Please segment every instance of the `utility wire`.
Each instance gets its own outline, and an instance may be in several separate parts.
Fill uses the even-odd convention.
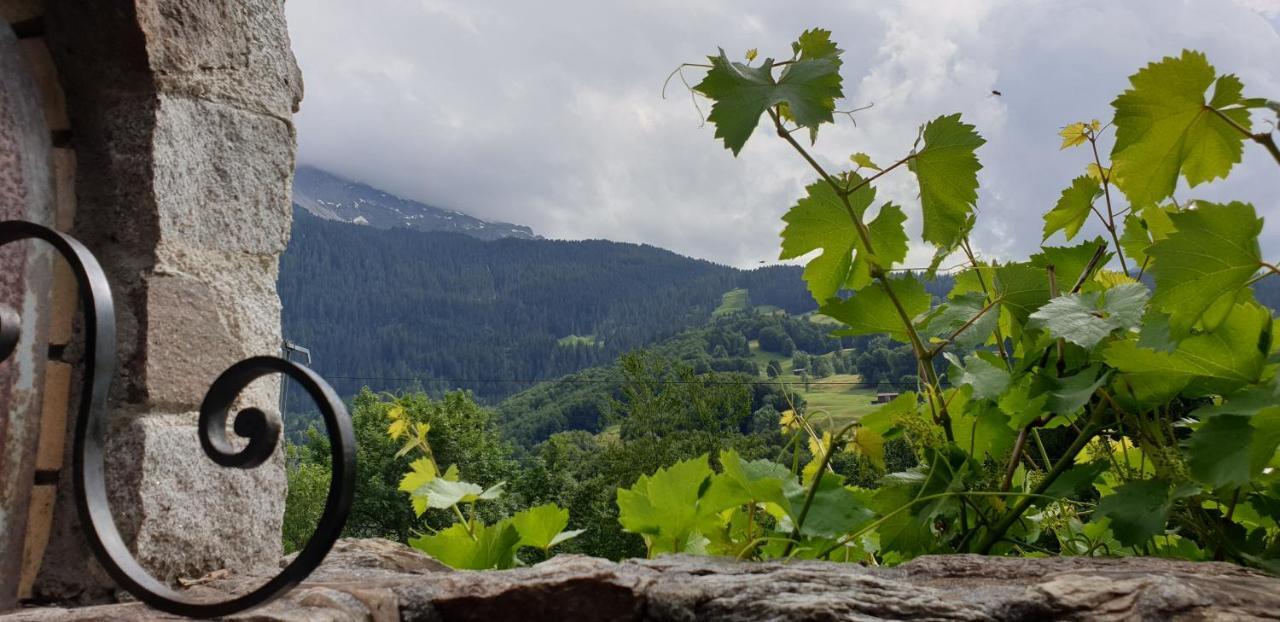
[[[424,377],[386,377],[330,375],[317,372],[329,380],[393,382],[415,382],[420,383],[441,382],[458,384],[473,383],[554,383],[583,384],[651,384],[666,385],[687,384],[710,385],[754,385],[806,384],[803,380],[793,380],[764,379],[752,381],[686,380],[628,380],[623,378],[613,379],[571,378],[523,379],[509,379],[495,378],[479,379]],[[810,380],[808,386],[865,386],[872,387],[884,385],[897,386],[917,386],[915,382],[908,383],[904,382],[824,381]]]

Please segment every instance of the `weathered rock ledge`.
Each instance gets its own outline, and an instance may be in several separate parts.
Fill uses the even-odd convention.
[[[739,563],[729,560],[679,556],[619,563],[579,556],[562,556],[529,568],[497,572],[454,572],[405,546],[383,540],[344,540],[308,581],[277,602],[234,618],[244,620],[460,620],[533,622],[543,620],[904,620],[1280,620],[1280,579],[1224,563],[1192,563],[1149,558],[1103,559],[1015,559],[965,555],[924,557],[895,568],[866,568],[857,565],[809,562],[784,563]],[[125,619],[130,620],[170,619],[137,602],[71,609],[50,607],[23,609],[0,616],[0,622]],[[262,581],[262,577],[234,576],[204,581],[188,589],[195,595],[223,598]]]

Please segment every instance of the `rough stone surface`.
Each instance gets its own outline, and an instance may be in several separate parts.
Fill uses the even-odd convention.
[[[17,594],[38,440],[45,360],[48,349],[47,333],[52,259],[52,249],[41,242],[15,242],[0,249],[0,303],[20,314],[21,333],[13,353],[0,363],[0,606],[13,603]],[[0,220],[21,219],[52,226],[54,218],[49,134],[42,114],[40,92],[21,55],[19,45],[8,25],[0,22]]]
[[[269,541],[263,534],[280,534],[282,518],[278,502],[285,494],[284,482],[274,476],[275,469],[283,469],[283,457],[278,454],[267,464],[252,470],[225,469],[208,460],[200,447],[195,426],[188,423],[192,416],[138,417],[113,432],[108,449],[108,468],[117,480],[110,498],[125,539],[133,543],[134,556],[156,577],[169,582],[179,577],[199,576],[212,569],[267,569],[279,555],[279,543]],[[235,508],[235,516],[224,516],[228,504]],[[136,482],[146,477],[143,485]]]
[[[199,405],[214,379],[232,364],[250,356],[280,352],[280,303],[275,290],[279,255],[287,244],[295,137],[291,116],[301,98],[301,79],[289,45],[282,0],[133,0],[125,2],[47,1],[45,20],[52,57],[62,77],[75,151],[77,210],[73,233],[95,253],[109,277],[116,301],[118,370],[111,391],[108,478],[116,523],[144,566],[161,580],[227,568],[244,573],[278,560],[286,474],[281,455],[250,472],[218,468],[200,450],[195,427]],[[48,549],[35,588],[36,598],[99,601],[110,596],[110,585],[86,549],[64,472]],[[256,382],[240,398],[274,415],[279,383],[273,379]]]
[[[324,620],[379,620],[474,621],[647,620],[678,621],[713,620],[1273,620],[1280,619],[1280,579],[1225,563],[1193,563],[1150,558],[1100,559],[1064,558],[1036,559],[997,558],[968,555],[925,557],[892,569],[820,562],[760,563],[682,556],[619,563],[579,556],[561,556],[529,568],[496,572],[451,571],[408,547],[383,540],[344,540],[310,579],[279,601],[234,618],[263,621]],[[75,609],[37,608],[0,616],[0,622],[41,622],[108,619],[135,620],[169,619],[137,602]],[[240,575],[197,582],[189,593],[211,599],[243,592],[265,580],[264,576]]]

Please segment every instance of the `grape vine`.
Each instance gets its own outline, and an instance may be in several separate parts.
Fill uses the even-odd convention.
[[[508,518],[489,524],[477,516],[475,509],[477,502],[497,500],[503,493],[504,482],[487,488],[462,480],[456,464],[444,470],[439,468],[429,442],[430,422],[420,420],[393,396],[383,403],[388,421],[387,435],[393,440],[404,442],[396,456],[417,455],[399,484],[399,490],[409,495],[415,514],[420,517],[429,510],[451,512],[457,519],[447,528],[435,530],[423,525],[427,531],[409,540],[409,545],[454,568],[475,570],[512,568],[521,563],[518,553],[523,549],[534,549],[546,556],[553,547],[580,534],[581,530],[568,530],[569,512],[550,503],[519,511]]]
[[[697,66],[707,73],[691,90],[708,101],[716,136],[736,157],[762,123],[814,171],[816,179],[783,218],[780,259],[808,258],[803,276],[822,313],[844,324],[836,335],[884,334],[911,347],[919,363],[919,387],[838,431],[822,431],[793,409],[779,423],[797,446],[807,441],[813,461],[791,467],[766,460],[746,461],[732,452],[678,462],[617,491],[622,527],[643,537],[651,554],[691,552],[759,559],[831,559],[890,565],[925,553],[1162,555],[1197,560],[1223,559],[1280,573],[1280,350],[1271,313],[1255,301],[1248,285],[1280,270],[1264,259],[1257,239],[1264,224],[1250,203],[1175,199],[1175,191],[1226,177],[1244,155],[1246,142],[1257,143],[1280,164],[1273,132],[1255,132],[1251,113],[1280,110],[1276,102],[1246,96],[1237,76],[1218,73],[1203,54],[1190,51],[1149,64],[1130,77],[1130,88],[1113,100],[1114,119],[1069,123],[1060,132],[1062,150],[1088,146],[1081,172],[1044,216],[1044,241],[1061,232],[1069,244],[1093,216],[1108,235],[1066,246],[1046,246],[1023,262],[981,259],[970,242],[978,199],[981,135],[955,113],[922,124],[916,141],[883,168],[867,153],[854,153],[848,170],[829,170],[814,153],[822,127],[836,122],[836,102],[843,97],[842,52],[824,29],[803,32],[782,62],[749,51],[743,63],[730,60],[723,50]],[[936,305],[917,277],[894,273],[906,257],[909,239],[902,207],[877,200],[876,182],[904,169],[916,178],[922,218],[918,239],[936,249],[933,269],[952,254],[967,262],[947,300]],[[918,466],[883,476],[875,488],[852,486],[831,468],[833,454],[849,451],[883,467],[887,439],[907,440]]]

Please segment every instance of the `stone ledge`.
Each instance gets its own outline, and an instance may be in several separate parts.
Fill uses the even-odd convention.
[[[526,622],[548,620],[963,620],[1280,620],[1280,579],[1225,563],[1194,563],[1151,558],[1094,559],[1076,558],[1020,559],[967,555],[923,557],[892,569],[820,562],[742,563],[724,559],[678,556],[618,563],[570,554],[527,568],[496,572],[455,572],[403,545],[375,539],[341,541],[313,577],[277,602],[233,619],[266,621],[321,620],[520,620]],[[171,619],[136,602],[72,609],[50,607],[19,610],[0,616],[0,622],[122,619],[135,620]],[[264,578],[245,575],[199,581],[187,590],[198,597],[221,598],[250,589]]]

